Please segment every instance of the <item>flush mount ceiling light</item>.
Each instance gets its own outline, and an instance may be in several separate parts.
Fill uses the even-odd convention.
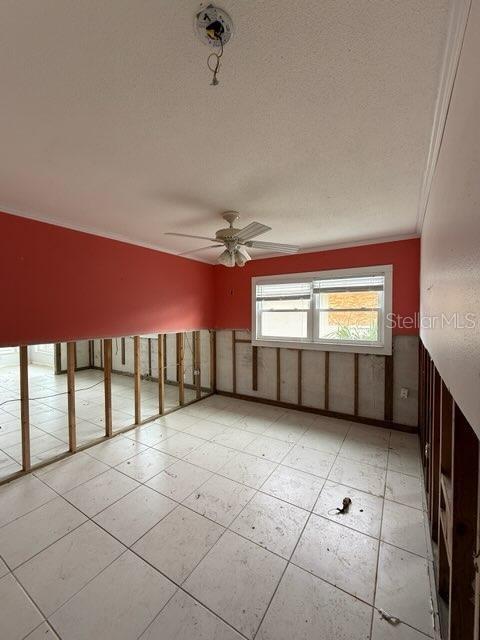
[[[215,234],[215,238],[186,234],[169,232],[164,235],[169,235],[207,240],[217,243],[202,248],[180,254],[185,255],[210,248],[220,247],[224,247],[224,250],[217,259],[217,262],[227,267],[232,267],[236,266],[243,267],[251,258],[246,248],[264,249],[277,253],[293,254],[299,251],[299,247],[294,245],[257,241],[251,239],[271,230],[271,228],[258,222],[253,222],[242,229],[235,228],[233,225],[239,218],[238,212],[228,211],[222,214],[223,219],[229,223],[228,227],[218,230]]]

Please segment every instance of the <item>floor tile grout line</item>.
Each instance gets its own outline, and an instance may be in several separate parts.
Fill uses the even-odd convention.
[[[75,526],[71,529],[63,534],[58,538],[48,544],[43,548],[27,558],[27,559],[22,561],[20,564],[13,568],[12,569],[4,559],[4,561],[7,565],[13,574],[20,569],[26,564],[45,551],[64,538],[70,534],[77,530],[88,522],[89,518],[85,515],[86,519],[84,521]]]
[[[373,631],[374,618],[376,609],[377,592],[378,584],[378,575],[380,559],[381,541],[383,530],[383,522],[385,501],[387,474],[385,476],[384,491],[382,505],[379,537],[377,553],[375,573],[374,587],[373,594],[373,605],[371,617],[370,628],[370,638],[372,637]],[[387,468],[390,456],[390,449],[388,449]],[[391,440],[391,433],[390,431],[389,444]]]
[[[44,502],[30,510],[24,513],[1,525],[0,526],[0,530],[18,520],[26,516],[43,507],[47,504],[58,498],[59,494],[55,495]],[[48,489],[54,490],[43,482]],[[40,478],[35,478],[38,480]]]
[[[49,620],[43,619],[37,626],[30,631],[24,636],[22,636],[22,640],[27,640],[29,635],[38,630],[45,624],[46,624],[51,628],[52,628],[48,621]]]
[[[299,444],[302,439],[311,428],[313,427],[315,420],[311,420],[309,424],[303,431],[299,438],[292,443],[291,442],[287,440],[288,441],[278,439],[279,441],[291,444],[291,448],[298,445],[300,446],[304,446],[306,445],[301,445]],[[257,438],[265,435],[265,431],[267,431],[287,413],[288,414],[289,413],[285,411],[280,414],[274,421],[269,423],[268,427],[266,428],[264,432],[260,433],[260,434],[256,432],[249,432],[251,433],[255,433],[255,439]],[[188,415],[189,415],[198,420],[204,420],[204,418],[200,418],[192,413],[188,413],[188,408],[191,406],[195,406],[194,404],[192,405],[188,405],[185,407]],[[235,428],[234,425],[225,425],[225,423],[218,422],[217,424],[221,424],[225,427],[224,431],[225,433],[228,428]],[[132,426],[132,430],[125,433],[125,436],[126,437],[130,439],[128,435],[126,434],[131,433],[135,430],[135,426],[133,424]],[[167,416],[162,416],[158,418],[157,418],[147,425],[148,426],[150,426],[150,424],[154,424],[156,421],[161,419]],[[349,433],[354,425],[353,423],[349,423],[350,425],[349,430],[348,428],[347,433]],[[211,437],[213,438],[211,438],[207,440],[212,441],[215,436]],[[124,435],[123,433],[119,433],[121,434],[114,434],[117,435]],[[240,419],[241,420],[243,416],[237,420],[237,423]],[[95,426],[98,426],[94,423],[91,423]],[[242,429],[239,431],[247,431],[243,429]],[[88,450],[86,450],[87,455],[88,454]],[[207,396],[207,398],[213,396]],[[267,437],[271,437],[269,436],[264,436]],[[147,446],[151,446],[149,445],[144,445]],[[308,448],[312,448],[310,447],[305,447]],[[247,414],[245,415],[249,415],[251,414]],[[191,427],[187,427],[187,429],[189,428]],[[326,450],[325,453],[327,453]],[[99,443],[102,444],[104,443]],[[369,463],[364,463],[367,464]]]
[[[293,447],[297,445],[299,441],[298,440],[293,443],[289,443],[291,444],[290,450],[285,453],[283,457],[279,462],[275,462],[275,468],[273,469],[272,470],[267,478],[265,479],[260,487],[260,488],[255,488],[251,487],[254,491],[254,492],[249,502],[260,492],[263,493],[265,492],[261,492],[261,488],[266,481],[267,481],[269,476],[275,472],[276,469],[280,466],[284,459],[286,457]],[[317,496],[317,500],[315,501],[311,511],[310,510],[309,515],[305,524],[305,527],[308,522],[313,512],[313,508],[315,507],[316,502],[318,499],[318,497],[323,489],[326,481],[326,479],[322,478],[321,479],[323,480],[322,488],[319,491],[319,492]],[[211,470],[207,470],[212,474],[207,480],[204,481],[207,482],[212,476],[213,475],[218,475],[222,478],[221,474],[220,474],[216,472],[212,472]],[[253,457],[257,457],[260,461],[261,460],[266,458],[264,457],[255,456],[255,454],[248,453],[248,456],[249,455],[253,455]],[[254,436],[254,440],[255,439],[265,434],[255,434]],[[297,546],[303,532],[303,529],[302,532],[297,540],[295,547]],[[95,516],[100,514],[94,514],[96,515],[91,517],[87,516],[86,517],[94,522],[93,519],[93,517],[97,517]],[[145,482],[140,482],[139,485],[141,485],[148,486],[144,483],[148,482],[148,480],[145,480]],[[184,461],[185,456],[182,457],[184,458],[177,458],[176,462],[181,460]],[[310,474],[307,472],[305,472],[309,475],[311,475],[317,478],[321,478],[318,476],[315,476],[315,474]],[[243,486],[248,486],[243,483],[239,483],[238,482],[234,480],[233,482],[237,482],[237,483]],[[309,429],[308,427],[303,433],[304,436],[306,432],[308,432]],[[145,445],[150,448],[154,448],[154,446],[152,445]],[[265,549],[266,548],[261,545],[256,545],[263,549]],[[174,502],[177,502],[177,506],[183,503],[181,503],[174,500]],[[277,555],[284,560],[286,559],[277,554],[274,555]],[[111,468],[115,468],[115,467],[108,465],[108,462],[107,465],[108,466]],[[138,488],[138,486],[131,490],[133,491]],[[250,541],[250,542],[254,542],[247,538],[243,538]],[[57,494],[61,497],[65,497],[61,494]],[[225,528],[225,530],[229,530],[230,524],[229,527]],[[338,456],[338,452],[337,455],[335,456],[335,460]],[[37,508],[40,508],[45,505],[39,505],[41,506]],[[214,436],[208,441],[211,441],[213,437],[217,437],[215,436]],[[230,461],[228,461],[224,464],[226,465]],[[295,506],[299,509],[298,505],[293,505]],[[227,448],[233,449],[233,447],[229,447]],[[233,523],[236,518],[234,518],[234,519],[231,524]],[[286,504],[292,504],[285,501],[283,501],[288,503]],[[246,453],[247,453],[241,450],[239,451]],[[222,467],[218,470],[222,470],[220,469],[225,465],[222,465]],[[158,473],[160,473],[165,470],[163,470]],[[344,438],[345,441],[345,438],[347,434],[346,434]],[[279,441],[284,442],[286,441],[283,441],[279,440]],[[194,493],[195,491],[195,490],[191,492]],[[98,475],[102,475],[103,471],[102,473]],[[222,535],[222,537],[224,533],[223,531]],[[293,554],[295,552],[292,552],[292,556]],[[179,433],[183,433],[181,432],[176,432]],[[139,454],[135,454],[133,455],[138,455]],[[193,465],[196,466],[200,466],[198,465]],[[157,492],[160,493],[162,496],[161,492]],[[67,502],[69,501],[66,498]],[[128,476],[126,477],[130,477],[132,476]],[[244,508],[247,506],[246,504]],[[238,517],[239,513],[236,517]],[[274,553],[272,552],[270,551],[270,553]],[[121,464],[121,461],[120,463],[117,464]],[[227,479],[231,480],[230,478]],[[216,613],[215,616],[216,614],[218,618],[218,616]],[[304,470],[303,473],[305,473]],[[88,482],[88,481],[89,480],[85,481]],[[80,512],[82,511],[80,510],[79,510]],[[155,443],[158,444],[160,443]],[[129,459],[131,458],[126,458]],[[176,463],[171,463],[174,464]],[[191,464],[193,463],[188,463]],[[199,467],[202,468],[204,467]],[[154,474],[157,475],[159,474]],[[199,486],[197,489],[198,490]],[[126,496],[121,496],[124,497]],[[197,513],[199,512],[194,512]],[[25,515],[27,514],[22,514]],[[205,517],[207,516],[202,516]],[[216,521],[211,521],[214,522]],[[241,534],[236,534],[239,535]],[[207,552],[208,553],[210,550]],[[268,606],[267,609],[268,611]],[[251,433],[253,433],[252,431]],[[266,437],[268,437],[267,435]],[[302,435],[301,437],[303,437]],[[199,446],[201,446],[200,444]],[[223,446],[222,444],[221,446]],[[328,453],[327,451],[326,453]],[[187,453],[186,455],[188,455]],[[133,457],[135,456],[131,456]],[[173,457],[175,457],[174,455]],[[171,466],[170,464],[169,466]],[[283,466],[285,466],[284,464]],[[302,471],[301,469],[300,471]],[[155,477],[154,475],[153,477]],[[46,484],[45,482],[44,484]],[[202,486],[201,484],[200,486]],[[127,493],[126,495],[128,495]],[[189,495],[191,495],[190,493]],[[269,495],[268,493],[267,495]],[[119,499],[121,499],[120,497]],[[44,504],[46,504],[45,502]],[[249,504],[248,502],[247,504]],[[111,506],[110,504],[109,506]],[[185,506],[184,504],[183,506]],[[75,508],[77,508],[76,506]],[[108,508],[107,506],[106,508]],[[175,506],[174,508],[176,508]],[[100,511],[99,513],[101,513]],[[200,515],[202,515],[201,513]],[[316,515],[318,515],[317,513]],[[96,522],[95,524],[97,524]],[[218,524],[217,522],[216,524]],[[79,526],[81,526],[80,524]],[[220,526],[222,526],[221,524]],[[142,535],[141,537],[143,537]],[[243,537],[242,535],[241,537]],[[267,551],[269,551],[268,549]],[[292,564],[294,564],[293,562]],[[242,510],[243,512],[243,509]],[[288,566],[288,563],[287,564]],[[158,569],[157,570],[158,572]],[[193,570],[192,571],[193,573]]]
[[[33,599],[28,591],[21,582],[15,574],[12,571],[10,574],[22,590],[26,595],[29,601],[33,604],[34,608],[38,611],[42,618],[42,622],[33,629],[28,632],[25,637],[26,637],[33,631],[46,621],[46,618],[42,611],[34,599]]]
[[[123,545],[121,545],[125,547],[119,554],[104,567],[92,577],[88,579],[86,583],[79,589],[69,597],[51,613],[45,618],[52,627],[59,637],[61,637],[59,632],[55,628],[53,623],[51,619],[56,613],[66,605],[75,597],[81,592],[94,580],[103,573],[113,564],[117,561],[130,550]]]
[[[111,506],[112,506],[117,502],[123,498],[127,495],[132,492],[138,488],[138,486],[134,488],[133,489],[123,496],[122,496],[113,502],[97,513],[92,516],[93,517],[89,516],[84,512],[77,506],[73,503],[68,500],[69,499],[65,497],[65,494],[60,494],[60,493],[56,491],[57,495],[63,498],[70,504],[86,517],[90,519],[91,519],[98,516],[101,513],[107,509]],[[247,504],[249,504],[256,494],[256,493],[261,492],[267,495],[272,495],[262,491],[261,490],[263,486],[267,481],[270,476],[274,473],[281,464],[281,463],[286,456],[287,456],[289,452],[287,452],[283,457],[281,461],[277,463],[276,464],[275,462],[276,466],[271,472],[267,478],[263,481],[261,486],[259,487],[251,487],[255,492],[254,494]],[[69,490],[70,491],[83,485],[97,478],[98,478],[109,470],[109,469],[106,469],[95,476],[76,486]],[[147,482],[155,477],[164,471],[170,466],[174,466],[172,465],[176,463],[172,463],[172,464],[167,466],[167,467],[151,478],[145,481],[146,482],[141,482],[133,478],[135,481],[139,482],[139,485],[149,486],[145,484]],[[223,476],[219,473],[218,472],[230,461],[228,461],[218,469],[217,472],[212,472],[211,470],[207,470],[211,473],[215,475],[218,475],[222,477],[226,477],[226,478],[235,482],[237,482],[230,478]],[[327,480],[323,478],[314,474],[311,474],[302,470],[295,469],[298,471],[300,471],[303,473],[307,473],[308,475],[312,475],[313,477],[322,479],[323,480]],[[117,466],[137,455],[140,455],[137,453],[123,461],[118,463]],[[303,508],[295,504],[284,500],[282,500],[288,504],[292,504],[292,506],[295,506],[299,508]],[[108,465],[109,464],[102,461],[98,461],[100,462],[103,462],[103,464],[107,464],[107,466],[111,469],[115,469],[116,467]],[[154,446],[146,445],[145,444],[146,447],[151,449],[155,447]],[[253,454],[246,454],[248,455],[252,455],[257,458],[261,460],[264,458],[259,458]],[[194,490],[188,495],[186,499],[196,491]],[[243,483],[237,483],[245,486],[250,486]],[[132,479],[132,477],[127,474],[123,474],[130,478]],[[345,435],[344,440],[347,438],[348,431]],[[201,483],[203,484],[198,486],[196,490],[201,486],[205,483]],[[124,473],[123,472],[118,470],[118,469],[116,470],[120,473]],[[53,488],[48,485],[50,489],[51,489],[55,491]],[[211,476],[205,481],[206,483],[211,477]],[[182,502],[178,502],[178,504],[183,504],[183,500]],[[45,505],[39,505],[41,506],[37,508],[40,508]],[[332,467],[335,461],[335,459],[332,463]],[[184,460],[182,459],[177,459],[177,461],[180,460]],[[157,493],[160,493],[162,495],[166,495],[159,492]],[[206,519],[211,519],[206,516],[203,516],[208,518]],[[205,469],[202,467],[198,467],[203,469]],[[325,485],[322,485],[322,489],[323,491],[323,486]],[[281,501],[281,497],[276,499],[280,499]],[[24,516],[19,516],[19,518],[22,517]],[[166,440],[169,438],[167,437],[165,440]],[[37,479],[42,479],[37,477]],[[33,557],[29,559],[31,559],[35,556],[31,556]],[[196,466],[200,466],[198,465],[193,465]],[[195,510],[191,510],[194,511],[196,514]],[[317,495],[317,499],[318,501],[318,497]],[[246,504],[244,508],[247,506]],[[28,514],[24,514],[22,515],[26,515]],[[214,521],[212,520],[212,522],[216,522]],[[337,456],[335,457],[338,457],[338,453]],[[178,501],[173,500],[176,502]],[[36,510],[35,508],[33,511]],[[94,458],[95,460],[97,459],[95,458]],[[183,432],[178,432],[181,433]],[[171,456],[174,457],[176,456]],[[62,462],[64,461],[59,461]],[[193,463],[188,463],[191,464]],[[281,465],[284,466],[286,465]],[[148,487],[151,488],[153,487]],[[170,496],[165,496],[168,497]],[[275,497],[277,496],[272,496]],[[54,499],[53,497],[52,500]],[[232,522],[231,525],[233,522],[232,520]],[[5,523],[8,524],[10,523]],[[396,545],[391,545],[394,546]]]
[[[297,548],[307,526],[310,521],[312,514],[321,492],[323,489],[327,480],[325,480],[322,485],[313,504],[309,514],[304,524],[304,525],[290,556],[278,581],[273,593],[261,619],[253,636],[253,640],[256,640],[256,636],[257,636],[265,619],[276,594],[279,588],[285,574],[289,566]],[[342,444],[345,440],[350,429],[345,434]],[[338,457],[338,453],[335,459]],[[335,463],[335,460],[332,465]]]

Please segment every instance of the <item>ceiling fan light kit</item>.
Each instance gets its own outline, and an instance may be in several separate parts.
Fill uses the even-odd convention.
[[[277,253],[293,254],[299,251],[299,247],[294,245],[266,242],[260,242],[251,239],[271,230],[271,228],[259,222],[253,222],[242,229],[237,228],[232,225],[239,219],[239,213],[234,211],[227,211],[222,214],[223,219],[230,225],[215,232],[215,238],[178,233],[169,232],[164,235],[169,235],[207,240],[218,243],[187,252],[186,253],[217,247],[223,245],[225,249],[217,259],[218,263],[226,267],[243,267],[246,263],[252,259],[246,248],[265,249]]]

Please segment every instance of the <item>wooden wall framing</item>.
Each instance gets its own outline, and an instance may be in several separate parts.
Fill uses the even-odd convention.
[[[140,340],[140,336],[134,336],[134,342],[133,346],[134,350],[134,401],[135,423],[138,426],[141,422],[141,369]]]
[[[31,466],[30,443],[29,403],[28,359],[28,346],[22,345],[19,350],[20,360],[20,386],[21,408],[21,426],[22,448],[22,470],[26,472],[30,470]]]
[[[480,582],[475,558],[480,551],[480,441],[448,390],[427,350],[420,344],[420,431],[423,448],[423,459],[428,508],[435,563],[436,584],[439,597],[439,609],[443,640],[479,640],[480,618]]]
[[[76,431],[76,423],[75,400],[75,351],[73,342],[67,342],[67,379],[68,401],[68,423],[69,445],[69,450],[72,454],[77,450]]]
[[[219,393],[245,399],[283,406],[290,408],[301,409],[334,417],[363,422],[377,426],[388,427],[409,432],[417,432],[417,427],[395,423],[393,417],[394,371],[394,355],[382,356],[385,360],[384,411],[383,419],[370,418],[360,415],[359,406],[359,382],[360,378],[359,353],[353,353],[354,370],[353,381],[353,413],[343,413],[331,410],[331,391],[330,386],[331,352],[324,351],[324,404],[323,409],[303,405],[302,389],[303,369],[303,353],[301,349],[296,350],[297,354],[297,403],[284,402],[282,398],[282,360],[280,347],[272,347],[275,353],[275,399],[237,393],[237,359],[238,355],[237,344],[251,344],[251,340],[237,337],[238,330],[231,330],[232,376],[232,392],[219,391]],[[252,345],[252,371],[251,376],[252,391],[258,392],[258,371],[259,347]]]
[[[111,387],[112,365],[112,339],[103,339],[103,348],[102,350],[103,354],[104,386],[105,410],[105,434],[107,437],[111,437],[113,432],[112,429],[112,398]]]
[[[157,354],[158,358],[158,394],[159,414],[162,415],[165,413],[165,342],[163,334],[158,334],[158,342],[157,346],[158,352]]]
[[[179,405],[182,406],[185,404],[185,381],[184,383],[185,376],[184,353],[184,333],[176,333],[177,370],[178,388],[178,393]]]
[[[66,374],[67,392],[68,450],[45,461],[32,465],[31,460],[30,433],[28,359],[28,346],[22,344],[19,349],[20,410],[22,450],[22,470],[0,479],[0,485],[6,483],[31,471],[42,467],[97,444],[103,440],[136,428],[137,423],[119,429],[113,434],[112,397],[113,351],[111,338],[96,339],[100,346],[99,358],[101,366],[95,366],[95,340],[88,340],[88,361],[91,366],[80,368],[99,370],[103,372],[105,436],[94,439],[90,442],[78,446],[77,440],[76,407],[76,392],[83,390],[75,387],[76,342],[72,341],[66,343],[67,364],[65,371],[61,371],[61,358],[60,343],[55,344],[54,357],[54,374]],[[149,423],[160,416],[174,412],[182,406],[193,403],[214,392],[216,384],[216,332],[210,329],[208,354],[210,358],[210,389],[201,387],[201,336],[200,331],[193,332],[195,349],[194,365],[199,373],[195,375],[195,384],[187,387],[196,389],[196,398],[185,402],[185,385],[183,381],[185,369],[184,356],[184,333],[176,334],[178,359],[179,393],[180,406],[165,411],[166,356],[166,334],[158,334],[158,397],[159,413],[141,421],[140,405],[141,395],[140,336],[134,336],[135,384],[135,417],[139,424]],[[152,366],[151,339],[149,339],[149,373]]]

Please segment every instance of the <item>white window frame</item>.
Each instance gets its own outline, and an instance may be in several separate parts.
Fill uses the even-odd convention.
[[[331,270],[293,274],[285,274],[273,276],[261,276],[252,278],[251,292],[252,296],[252,346],[277,347],[311,350],[349,352],[354,353],[364,353],[382,355],[392,355],[392,326],[386,321],[391,317],[392,309],[392,295],[393,269],[392,265],[378,265],[378,266]],[[384,276],[383,308],[379,314],[380,341],[374,343],[365,341],[357,341],[313,340],[313,338],[303,339],[286,339],[257,337],[257,327],[261,327],[260,314],[257,310],[256,289],[258,285],[267,284],[276,284],[292,282],[308,282],[315,280],[332,278],[353,277],[359,276]],[[312,293],[309,323],[311,329],[311,336],[316,335],[317,314],[314,309],[316,296]]]

